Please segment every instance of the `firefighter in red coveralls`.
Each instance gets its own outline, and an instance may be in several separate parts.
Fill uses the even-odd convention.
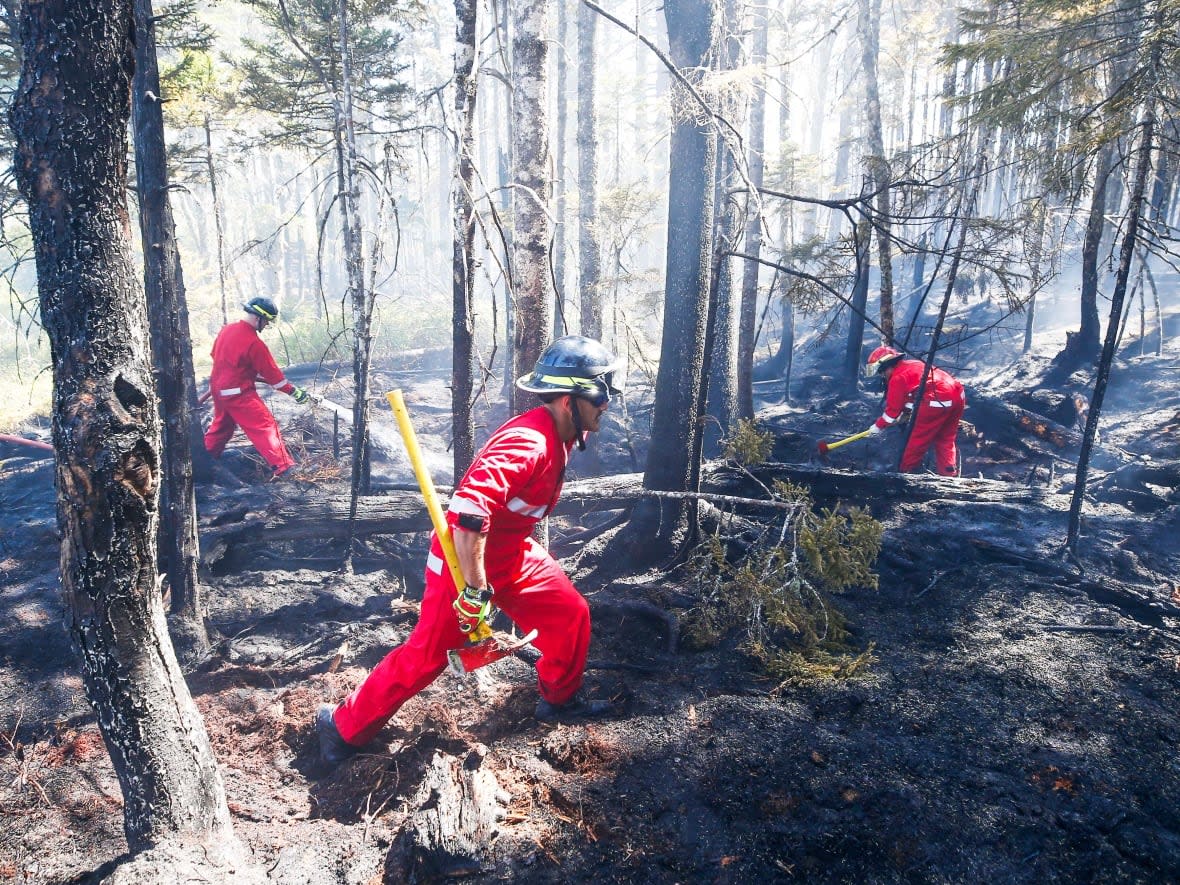
[[[938,475],[958,477],[958,453],[956,443],[959,421],[966,407],[963,385],[947,372],[932,366],[924,392],[921,407],[916,410],[916,421],[901,461],[901,472],[915,472],[919,467],[928,449],[933,446]],[[886,384],[886,398],[884,412],[868,430],[871,436],[880,433],[898,420],[905,409],[912,407],[920,386],[925,364],[922,360],[907,358],[901,352],[883,345],[875,349],[867,361],[866,372],[869,376],[882,375]]]
[[[320,706],[316,720],[322,760],[334,766],[368,743],[405,702],[440,676],[447,664],[447,652],[464,645],[467,630],[487,617],[493,604],[525,631],[538,630],[534,644],[542,655],[536,666],[540,697],[534,716],[543,721],[572,719],[605,714],[610,702],[586,699],[580,692],[590,636],[590,617],[587,603],[547,551],[530,537],[537,523],[552,511],[560,494],[568,458],[575,443],[583,450],[587,433],[597,431],[612,396],[621,392],[613,386],[616,357],[599,342],[578,335],[556,339],[542,354],[533,371],[516,382],[519,388],[539,395],[543,404],[508,421],[490,437],[454,490],[446,516],[466,586],[458,590],[445,563],[437,536],[433,536],[425,573],[425,588],[418,621],[405,643],[393,649],[342,704]]]
[[[204,446],[214,458],[220,457],[238,425],[272,469],[276,478],[287,472],[295,463],[285,445],[276,420],[255,389],[255,381],[260,380],[280,392],[291,395],[297,403],[305,403],[309,398],[307,391],[289,382],[277,365],[267,345],[261,340],[260,333],[277,318],[278,310],[272,299],[256,296],[244,305],[245,316],[242,320],[228,324],[219,332],[212,349],[213,363],[210,380],[210,389],[214,405],[214,418],[204,436]]]

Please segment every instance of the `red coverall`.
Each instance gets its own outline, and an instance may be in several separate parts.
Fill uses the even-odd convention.
[[[916,422],[899,466],[902,472],[912,472],[919,467],[928,449],[933,445],[938,473],[945,476],[958,476],[958,454],[956,444],[959,421],[965,409],[965,396],[962,384],[944,370],[933,366],[924,393],[924,400],[917,412]],[[925,362],[915,359],[902,359],[895,364],[887,386],[885,410],[875,423],[878,428],[884,429],[896,422],[907,405],[913,403],[921,382]]]
[[[219,332],[212,349],[213,365],[210,380],[214,409],[214,418],[204,436],[205,447],[213,457],[220,457],[238,425],[277,475],[285,471],[295,464],[284,443],[276,420],[255,390],[255,379],[260,379],[280,392],[291,393],[295,386],[285,378],[257,331],[249,322],[244,320],[228,324]]]
[[[495,606],[505,612],[523,631],[539,630],[534,644],[543,656],[536,664],[540,694],[552,704],[563,704],[581,687],[590,634],[589,606],[546,550],[530,538],[535,525],[552,510],[558,500],[571,444],[560,440],[552,415],[542,406],[511,419],[491,436],[459,483],[449,505],[447,519],[452,531],[466,531],[456,525],[460,514],[481,518],[486,535],[484,563]],[[431,682],[447,667],[447,652],[465,643],[452,606],[458,592],[435,535],[425,571],[426,584],[418,622],[405,643],[391,651],[334,713],[334,721],[343,740],[357,747],[368,743],[406,701]]]

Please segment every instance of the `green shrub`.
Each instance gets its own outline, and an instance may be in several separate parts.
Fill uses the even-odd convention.
[[[723,441],[725,457],[744,466],[750,466],[764,463],[771,455],[774,439],[773,432],[760,430],[754,420],[739,419],[736,429]]]
[[[824,678],[845,679],[860,673],[872,663],[872,647],[859,651],[851,647],[844,617],[827,596],[857,586],[877,588],[877,577],[871,570],[881,546],[882,526],[863,509],[816,511],[807,489],[776,481],[775,499],[794,505],[774,532],[767,526],[754,544],[724,537],[720,529],[706,538],[694,551],[687,566],[699,603],[682,618],[682,639],[689,648],[712,648],[737,629],[745,630],[739,646],[767,674],[782,682]]]

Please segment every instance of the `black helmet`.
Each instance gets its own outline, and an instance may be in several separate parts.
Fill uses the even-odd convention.
[[[613,375],[618,367],[618,361],[612,352],[598,341],[582,336],[572,335],[557,339],[544,350],[531,373],[518,379],[515,385],[522,390],[542,395],[554,393],[571,393],[599,405],[609,401],[609,397],[623,392],[613,385]]]
[[[265,297],[256,297],[251,299],[243,305],[243,309],[248,313],[258,316],[270,322],[276,321],[279,312],[278,308],[273,300]]]

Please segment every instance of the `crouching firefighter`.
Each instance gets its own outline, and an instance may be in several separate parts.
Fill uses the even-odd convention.
[[[956,441],[959,423],[965,408],[965,397],[963,385],[943,369],[932,367],[928,376],[920,407],[915,409],[915,423],[900,463],[901,472],[915,472],[920,466],[927,451],[933,446],[938,475],[959,476],[959,459]],[[870,436],[880,433],[898,421],[905,409],[913,408],[925,367],[924,361],[910,358],[891,347],[881,346],[872,351],[866,365],[866,375],[883,377],[886,385],[885,407],[881,415],[868,430]]]
[[[465,587],[456,587],[436,533],[432,536],[419,619],[406,641],[388,654],[340,705],[321,705],[316,720],[321,756],[328,765],[337,765],[373,739],[400,707],[440,675],[448,664],[448,651],[462,647],[468,634],[488,617],[493,606],[504,612],[523,632],[538,631],[533,644],[542,654],[536,665],[540,697],[534,714],[539,720],[565,720],[606,714],[610,702],[586,699],[580,692],[590,637],[589,606],[548,552],[530,537],[537,523],[552,512],[560,493],[568,458],[574,445],[584,450],[586,434],[597,431],[612,397],[622,392],[614,386],[615,356],[597,340],[568,335],[547,346],[531,373],[516,380],[517,388],[539,395],[542,404],[508,421],[492,434],[454,490],[446,515]]]

